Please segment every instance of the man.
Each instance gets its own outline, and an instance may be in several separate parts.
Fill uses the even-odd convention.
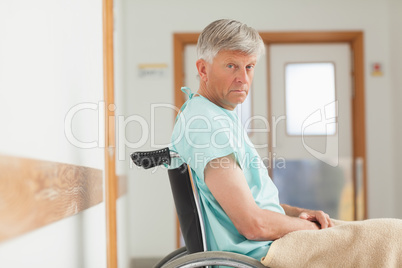
[[[325,229],[333,225],[328,215],[321,211],[314,211],[293,207],[279,203],[277,189],[270,178],[262,161],[242,127],[234,110],[236,106],[245,100],[249,92],[258,58],[264,51],[264,44],[257,31],[238,21],[224,19],[213,22],[204,29],[199,38],[197,46],[198,58],[196,64],[200,79],[200,85],[196,94],[190,94],[190,98],[182,108],[172,135],[173,149],[179,153],[183,161],[189,164],[200,196],[209,250],[229,251],[244,254],[259,260],[267,253],[270,245],[273,241],[293,231]]]

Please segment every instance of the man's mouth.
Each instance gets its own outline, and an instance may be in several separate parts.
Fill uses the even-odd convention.
[[[237,90],[231,90],[231,92],[240,93],[246,93],[246,91],[244,90],[239,90],[241,89]]]

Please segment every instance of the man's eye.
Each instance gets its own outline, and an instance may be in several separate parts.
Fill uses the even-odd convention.
[[[228,64],[227,67],[230,68],[234,68],[234,65],[232,64]]]
[[[254,65],[250,65],[246,67],[246,68],[250,70],[254,68]]]

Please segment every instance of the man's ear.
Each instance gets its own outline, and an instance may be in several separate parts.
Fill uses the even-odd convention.
[[[199,59],[198,61],[197,59],[196,65],[200,79],[206,82],[208,81],[207,70],[207,62],[205,60],[201,59]]]

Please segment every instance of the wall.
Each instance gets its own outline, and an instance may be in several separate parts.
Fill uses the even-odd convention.
[[[115,0],[113,9],[114,13],[114,68],[115,74],[114,78],[115,96],[115,118],[124,118],[126,113],[126,96],[124,74],[125,62],[125,55],[123,54],[125,47],[125,16],[123,16],[124,4],[122,0]],[[128,234],[128,205],[129,199],[126,191],[124,194],[120,195],[116,203],[117,229],[117,233],[118,267],[129,267],[130,258],[128,253],[130,244]],[[119,131],[117,126],[115,135],[117,140],[116,147],[116,173],[119,179],[119,183],[123,183],[118,188],[127,191],[127,173],[129,165],[129,158],[120,160],[120,152],[125,150],[120,150],[118,137],[124,133]],[[115,120],[118,125],[120,120]]]
[[[25,0],[21,1],[0,1],[0,98],[1,102],[0,109],[0,154],[17,156],[90,167],[103,170],[104,166],[104,156],[101,137],[103,132],[103,112],[100,106],[103,96],[102,7],[102,1],[95,0],[83,1]],[[105,206],[101,203],[78,214],[51,224],[13,239],[0,243],[0,267],[91,267],[95,268],[106,267]],[[91,105],[87,109],[81,110],[73,116],[71,109],[84,103]],[[96,142],[88,148],[83,150],[82,145],[90,145],[89,142]],[[64,126],[69,114],[72,121]],[[78,140],[87,144],[78,144]]]
[[[394,96],[393,102],[394,108],[394,136],[395,150],[394,154],[395,176],[395,195],[396,197],[400,196],[400,189],[402,189],[402,166],[399,164],[402,163],[402,156],[400,152],[402,151],[402,141],[400,138],[402,135],[402,121],[400,117],[402,113],[402,107],[400,104],[402,100],[402,78],[401,74],[402,66],[402,36],[400,33],[400,27],[402,24],[402,2],[397,0],[390,0],[390,17],[389,24],[391,35],[391,40],[390,44],[389,57],[393,59],[390,66],[390,71],[392,75],[392,84]],[[402,206],[396,206],[396,217],[402,218]],[[398,204],[401,204],[401,198],[399,198]]]
[[[367,137],[368,195],[369,217],[397,217],[397,204],[402,201],[395,190],[395,175],[396,169],[394,159],[395,137],[394,133],[395,111],[393,105],[396,91],[393,87],[397,82],[391,71],[391,66],[401,66],[389,52],[392,36],[397,35],[401,23],[396,11],[390,11],[389,1],[361,0],[350,1],[294,0],[277,1],[271,0],[255,0],[251,5],[241,1],[224,0],[220,1],[206,0],[202,2],[152,0],[154,1],[125,1],[126,30],[125,41],[126,68],[125,75],[127,98],[127,116],[134,114],[137,118],[125,126],[125,137],[133,144],[128,144],[126,148],[127,152],[160,148],[168,143],[174,120],[173,113],[166,107],[155,111],[156,122],[151,122],[151,104],[173,103],[173,49],[172,34],[176,32],[200,32],[207,24],[216,19],[224,17],[237,19],[244,22],[260,31],[300,31],[363,30],[365,35],[366,130]],[[174,209],[166,174],[162,168],[152,172],[131,168],[129,174],[129,221],[131,248],[130,253],[133,257],[161,255],[166,254],[175,247],[175,222]],[[145,63],[167,63],[168,67],[166,75],[151,79],[138,77],[138,65]],[[380,62],[384,67],[384,77],[370,77],[372,62]],[[151,135],[145,131],[155,126],[155,145],[150,141]],[[389,13],[393,12],[394,21],[399,24],[390,28]],[[142,137],[146,137],[146,142],[141,142]],[[393,1],[393,5],[400,5]],[[393,49],[397,50],[394,44]]]

